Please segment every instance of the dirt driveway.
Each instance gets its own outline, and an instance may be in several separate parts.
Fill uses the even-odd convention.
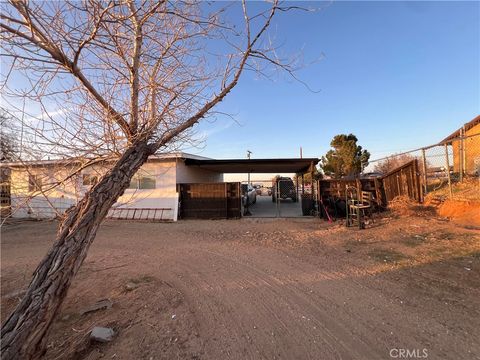
[[[176,223],[107,222],[102,227],[55,323],[49,339],[48,359],[88,358],[125,359],[392,359],[408,354],[430,359],[480,359],[480,232],[427,216],[422,218],[388,218],[376,221],[372,228],[362,231],[346,229],[339,224],[330,225],[320,220],[302,220],[183,221]],[[15,291],[25,287],[35,266],[49,247],[54,236],[55,224],[46,221],[8,225],[2,231],[1,277],[2,283],[2,321],[18,301]],[[88,333],[94,325],[113,327],[118,332],[114,340],[107,344],[88,344]],[[104,298],[113,300],[113,308],[82,315],[82,309]]]

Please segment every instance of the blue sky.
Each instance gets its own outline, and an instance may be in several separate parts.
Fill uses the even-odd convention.
[[[200,134],[208,135],[203,148],[185,150],[201,155],[216,158],[245,158],[247,149],[253,151],[252,158],[281,157],[297,157],[302,145],[304,157],[320,157],[327,151],[332,137],[339,133],[354,133],[359,139],[359,144],[370,151],[373,159],[437,142],[480,113],[480,2],[350,2],[340,1],[329,4],[309,1],[306,6],[324,8],[314,13],[294,12],[278,16],[273,27],[277,43],[282,44],[280,51],[293,54],[302,51],[306,62],[323,57],[320,61],[308,66],[297,74],[319,93],[310,92],[303,85],[283,75],[271,80],[259,79],[252,74],[244,74],[239,84],[221,106],[220,110],[233,115],[236,121],[221,116],[215,123],[204,123],[197,127]]]

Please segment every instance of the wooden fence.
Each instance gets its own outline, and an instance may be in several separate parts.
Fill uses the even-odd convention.
[[[406,196],[418,202],[423,202],[423,196],[421,188],[419,168],[417,159],[415,159],[393,170],[382,177],[382,181],[387,204],[389,202],[398,196]]]
[[[354,187],[359,191],[367,191],[372,193],[372,199],[378,207],[387,207],[381,179],[375,178],[366,178],[364,179],[356,179],[352,180],[338,179],[334,179],[320,180],[318,185],[319,195],[324,201],[327,199],[345,199],[346,187]]]
[[[382,177],[375,177],[349,180],[345,179],[334,179],[320,180],[318,184],[320,198],[324,200],[333,198],[338,199],[345,199],[346,187],[355,187],[359,193],[364,190],[372,193],[372,200],[377,207],[387,207],[389,202],[398,196],[406,196],[418,202],[423,202],[423,195],[421,187],[420,174],[418,166],[418,160],[415,159],[395,169]]]
[[[220,219],[237,218],[241,217],[241,204],[240,183],[206,183],[184,184],[178,184],[178,188],[180,204],[179,214],[181,219]]]

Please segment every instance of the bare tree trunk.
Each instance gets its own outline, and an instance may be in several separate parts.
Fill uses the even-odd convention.
[[[1,331],[1,345],[2,359],[37,359],[45,353],[48,330],[60,307],[66,295],[70,284],[85,258],[89,248],[95,237],[98,227],[107,214],[110,208],[124,192],[133,176],[152,152],[152,147],[144,143],[138,143],[129,147],[125,153],[110,171],[85,196],[77,205],[68,211],[58,230],[55,244],[33,274],[33,278],[23,299],[3,325]]]
[[[246,29],[239,30],[222,15],[228,7],[203,11],[197,2],[144,1],[108,2],[97,1],[85,2],[11,0],[3,6],[0,21],[2,53],[13,59],[2,88],[12,100],[21,97],[24,105],[31,101],[45,110],[50,107],[41,100],[55,100],[58,110],[68,111],[68,120],[53,119],[54,115],[38,118],[39,125],[22,125],[22,140],[24,130],[41,154],[49,151],[62,156],[87,154],[99,158],[107,151],[127,147],[126,152],[110,172],[105,175],[65,217],[58,230],[54,246],[37,268],[25,296],[1,328],[1,351],[4,359],[38,359],[45,351],[48,331],[66,295],[71,282],[82,263],[101,223],[111,207],[128,186],[131,178],[154,150],[173,141],[189,140],[189,135],[184,133],[202,119],[236,86],[244,69],[253,66],[261,73],[258,63],[246,64],[251,57],[275,65],[292,74],[293,68],[276,57],[275,48],[265,45],[262,40],[277,10],[285,11],[290,8],[279,7],[277,0],[255,12],[247,10],[247,0],[242,1],[242,12]],[[208,66],[208,42],[225,39],[225,54],[217,54],[221,67]],[[11,70],[24,72],[32,87],[27,91],[19,90],[15,82],[8,86]],[[145,141],[126,145],[121,140],[149,139],[151,146]],[[71,81],[65,82],[63,74],[68,73]],[[20,111],[26,114],[24,106]]]

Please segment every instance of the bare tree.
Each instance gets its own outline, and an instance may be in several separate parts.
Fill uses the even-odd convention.
[[[12,161],[18,159],[18,140],[16,137],[15,127],[13,123],[13,118],[8,112],[3,109],[0,109],[0,162]]]
[[[2,58],[7,71],[3,73],[2,94],[5,98],[22,99],[22,103],[13,101],[9,104],[25,114],[34,102],[42,115],[32,117],[28,124],[29,133],[43,154],[59,158],[72,157],[90,160],[102,158],[115,159],[106,173],[77,204],[66,212],[59,226],[54,245],[36,269],[25,296],[3,325],[1,331],[1,349],[3,359],[37,359],[44,353],[48,331],[74,277],[85,258],[99,226],[110,208],[129,185],[130,180],[150,155],[160,151],[168,151],[171,145],[189,138],[189,131],[198,121],[212,113],[212,109],[224,99],[237,84],[242,73],[247,70],[264,71],[254,60],[281,67],[291,73],[294,67],[275,57],[274,48],[264,39],[275,13],[288,9],[280,7],[276,1],[260,4],[254,14],[249,11],[245,2],[230,4],[220,9],[218,4],[145,0],[135,1],[82,1],[36,2],[24,0],[12,0],[1,5]],[[236,11],[241,14],[242,26],[229,21],[228,15]],[[19,82],[29,86],[18,86]]]
[[[395,169],[416,158],[410,154],[395,154],[385,158],[377,163],[374,167],[374,171],[379,172],[383,174],[386,174]]]

